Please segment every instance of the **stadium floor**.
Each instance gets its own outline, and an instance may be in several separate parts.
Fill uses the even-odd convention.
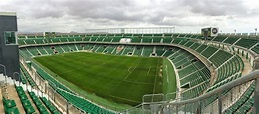
[[[164,64],[163,61],[164,58],[159,58],[135,57],[121,56],[98,54],[94,53],[80,52],[74,53],[68,53],[51,56],[47,56],[34,58],[36,60],[41,64],[50,70],[51,73],[57,76],[56,78],[60,78],[65,79],[69,83],[65,85],[74,85],[87,92],[93,94],[93,93],[108,100],[114,101],[119,103],[128,104],[133,106],[142,103],[142,96],[145,94],[162,93],[166,90],[163,87],[163,79],[161,74],[164,74],[160,70]],[[170,87],[171,91],[173,89]]]

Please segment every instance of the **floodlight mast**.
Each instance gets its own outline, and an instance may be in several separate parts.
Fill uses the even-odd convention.
[[[255,32],[255,35],[257,39],[257,28],[254,28]]]

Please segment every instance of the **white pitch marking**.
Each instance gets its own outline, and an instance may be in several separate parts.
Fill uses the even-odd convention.
[[[149,75],[149,74],[151,67],[150,65],[147,75]]]

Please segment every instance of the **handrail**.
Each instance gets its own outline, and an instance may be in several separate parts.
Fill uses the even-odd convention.
[[[198,97],[186,100],[184,100],[173,102],[168,103],[171,105],[183,105],[185,104],[197,102],[205,99],[214,95],[216,95],[223,92],[224,91],[230,89],[234,87],[245,83],[252,80],[259,78],[259,70],[256,70],[252,72],[247,75],[241,77],[220,87],[213,90]]]
[[[5,78],[5,83],[7,83],[7,79],[6,66],[2,64],[0,64],[1,67],[3,67],[3,71]]]
[[[232,88],[245,83],[256,79],[259,78],[259,70],[255,70],[247,75],[241,77],[220,87],[213,90],[198,97],[185,100],[180,100],[170,101],[162,101],[157,103],[162,104],[164,104],[172,106],[176,106],[177,107],[183,105],[194,103],[200,102],[201,101],[214,95],[222,95],[224,91],[228,90]],[[141,104],[137,106],[126,110],[119,113],[123,113],[124,114],[126,112],[142,105],[142,106],[146,104],[144,103]],[[256,96],[254,102],[258,100],[257,99]],[[258,111],[258,109],[255,109],[255,111]],[[257,106],[256,104],[253,105]],[[221,108],[220,111],[222,111]],[[154,103],[149,103],[152,104]]]

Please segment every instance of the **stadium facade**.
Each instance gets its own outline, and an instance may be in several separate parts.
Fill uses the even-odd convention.
[[[17,20],[16,13],[12,13],[8,12],[9,13],[4,12],[0,12],[0,41],[1,45],[0,52],[0,64],[6,68],[3,68],[7,71],[2,70],[1,72],[8,76],[12,77],[14,72],[19,72],[19,55],[18,44],[16,35],[17,27]],[[16,78],[18,81],[18,76]]]

